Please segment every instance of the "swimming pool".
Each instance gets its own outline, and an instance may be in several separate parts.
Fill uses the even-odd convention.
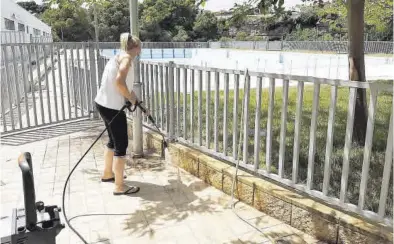
[[[142,49],[140,58],[143,59],[167,59],[192,58],[192,49],[188,49],[181,48],[177,49]],[[121,51],[118,49],[105,49],[101,51],[101,55],[107,57],[111,57],[115,55]]]
[[[270,51],[241,50],[204,48],[194,49],[184,49],[143,49],[141,55],[141,59],[156,59],[166,61],[172,61],[176,63],[183,64],[205,66],[219,68],[248,70],[285,74],[347,80],[349,71],[348,64],[348,58],[346,54],[330,54],[314,53],[292,52]],[[386,57],[366,56],[365,60],[366,80],[384,80],[393,79],[394,75],[394,69],[392,69],[393,62],[393,57]],[[110,57],[119,52],[119,50],[107,50],[102,50],[102,55]]]

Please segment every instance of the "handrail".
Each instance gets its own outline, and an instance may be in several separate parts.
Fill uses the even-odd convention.
[[[22,172],[23,188],[24,202],[26,221],[26,227],[28,230],[32,230],[36,227],[37,221],[36,209],[35,204],[36,200],[35,191],[33,171],[31,153],[25,152],[19,156],[18,161],[19,166]]]

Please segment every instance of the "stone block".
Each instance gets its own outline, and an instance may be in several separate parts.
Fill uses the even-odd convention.
[[[337,237],[337,230],[338,226],[337,223],[331,221],[324,218],[320,215],[310,210],[309,211],[294,205],[292,207],[291,221],[291,225],[297,229],[316,237],[321,240],[325,241],[329,243],[336,243]]]
[[[244,202],[249,205],[252,205],[253,203],[254,192],[253,185],[247,183],[241,180],[240,176],[237,180],[235,187],[234,196],[238,199]],[[233,177],[228,174],[225,173],[223,179],[223,191],[226,193],[230,195],[232,194],[231,189],[232,191]]]
[[[378,236],[375,236],[370,234],[359,232],[351,228],[345,227],[341,225],[339,226],[338,237],[338,242],[336,243],[345,244],[366,244],[373,243],[386,244],[393,243],[393,242]]]
[[[235,187],[234,196],[238,199],[247,204],[252,205],[253,203],[253,193],[254,195],[253,185],[250,184],[243,181],[242,182],[242,177],[238,176],[237,183],[236,181]],[[231,195],[231,191],[233,183],[233,177],[228,174],[229,173],[224,173],[223,182],[223,191],[228,194]]]
[[[145,133],[144,140],[146,144],[146,148],[148,149],[152,149],[153,147],[152,139],[152,135],[149,133]]]
[[[287,224],[290,224],[291,220],[291,215],[292,207],[291,203],[287,202],[283,200],[273,196],[265,192],[261,189],[260,188],[256,188],[255,190],[253,206],[254,207],[258,210],[263,212],[277,219],[282,221]]]
[[[171,158],[172,163],[178,166],[180,166],[181,161],[180,160],[179,154],[179,150],[177,146],[173,146],[171,143],[168,148]]]
[[[223,192],[229,195],[231,195],[233,179],[233,177],[229,175],[229,174],[225,172],[223,176]],[[238,199],[239,199],[239,189],[236,188],[234,191],[234,197]],[[237,184],[234,186],[237,187]]]
[[[211,185],[220,190],[222,190],[222,172],[209,166],[209,163],[207,164],[204,162],[199,161],[199,176],[202,180],[210,185]]]
[[[238,183],[239,195],[239,199],[244,202],[248,204],[248,205],[252,205],[253,203],[254,193],[254,189],[253,185],[245,183],[241,180],[239,180]]]
[[[157,152],[161,152],[162,148],[162,140],[161,140],[157,138],[153,137],[152,140],[152,148]]]
[[[187,150],[181,149],[180,149],[178,153],[179,161],[179,166],[190,173],[195,176],[198,176],[198,158],[193,156],[189,154]]]

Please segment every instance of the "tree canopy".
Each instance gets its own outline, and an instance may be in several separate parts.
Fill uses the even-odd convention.
[[[278,29],[277,33],[283,34],[285,39],[292,40],[337,40],[347,38],[347,27],[346,6],[343,0],[333,0],[329,2],[318,0],[310,6],[303,5],[299,7],[298,17],[294,18],[291,13],[283,8],[284,0],[250,0],[242,4],[236,4],[228,11],[233,15],[228,19],[218,19],[214,13],[200,9],[208,0],[144,0],[139,6],[140,36],[143,41],[206,41],[232,38],[239,40],[260,40],[261,36],[252,36],[249,29],[258,28],[269,34],[274,30]],[[99,37],[99,41],[117,41],[121,32],[129,31],[129,2],[124,0],[45,0],[43,5],[39,5],[34,2],[19,2],[18,4],[38,16],[45,22],[52,26],[55,40],[74,41],[85,41],[94,39],[94,18],[93,3],[97,8]],[[387,41],[392,40],[393,28],[392,0],[365,0],[365,31],[369,40],[380,40]],[[260,25],[256,26],[256,18],[249,16],[260,14]],[[323,22],[327,27],[320,31],[315,29]],[[305,0],[310,3],[314,1]]]
[[[91,40],[93,35],[93,29],[90,23],[89,17],[87,13],[83,8],[78,5],[79,1],[62,1],[57,2],[57,7],[48,8],[41,16],[42,20],[51,26],[54,40],[70,41],[74,41]]]
[[[46,4],[42,4],[40,5],[33,1],[25,1],[21,2],[17,2],[17,4],[29,12],[35,15],[39,15],[43,13],[48,8]]]

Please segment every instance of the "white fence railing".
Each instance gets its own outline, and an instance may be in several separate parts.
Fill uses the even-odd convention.
[[[333,204],[338,207],[358,213],[367,218],[392,225],[393,209],[393,198],[391,174],[393,163],[393,83],[359,82],[233,69],[217,68],[141,60],[140,66],[143,100],[163,131],[181,142],[232,163],[239,159],[242,167],[262,176],[267,177]],[[106,61],[95,63],[98,57],[93,43],[36,43],[32,44],[2,44],[4,63],[13,66],[5,66],[5,77],[1,81],[1,133],[15,131],[68,120],[88,117],[94,109],[93,102],[94,95]],[[353,132],[357,89],[365,89],[368,95],[368,117],[365,146],[358,146],[353,140]],[[31,65],[22,65],[23,61],[15,57],[16,49],[31,63],[34,55],[36,59],[35,67],[44,67],[44,72]],[[241,151],[236,150],[241,143]],[[144,122],[149,127],[149,121]]]
[[[0,31],[0,36],[1,44],[6,44],[27,43],[44,43],[53,42],[53,38],[50,36],[39,36],[31,34],[26,33],[22,31]]]
[[[0,34],[1,44],[12,43],[26,43],[30,42],[30,35],[27,33],[19,31],[0,31]]]
[[[339,208],[359,213],[365,217],[392,225],[392,212],[393,208],[390,175],[393,162],[393,123],[392,119],[393,103],[393,84],[366,83],[301,76],[288,76],[288,75],[184,65],[170,62],[145,61],[141,62],[142,98],[160,127],[169,136],[188,145],[232,163],[239,159],[242,167],[255,173],[272,179],[335,205]],[[365,146],[357,146],[353,141],[353,126],[355,118],[356,89],[365,89],[369,95],[368,121]],[[237,151],[238,143],[242,145],[240,153]],[[145,121],[147,127],[150,121]]]
[[[93,45],[89,43],[26,43],[24,44],[2,44],[1,89],[1,104],[0,131],[3,135],[37,127],[88,117],[94,112],[93,103],[93,97],[96,92],[97,83],[96,76],[95,50]]]
[[[210,42],[209,48],[227,48],[242,49],[265,50],[287,50],[291,51],[300,50],[311,51],[328,52],[343,53],[347,53],[348,47],[348,42],[344,41],[284,41],[286,40],[279,41],[270,41],[239,41],[217,42]],[[378,53],[389,54],[393,53],[393,42],[377,41],[365,41],[364,46],[365,53],[370,54]]]

